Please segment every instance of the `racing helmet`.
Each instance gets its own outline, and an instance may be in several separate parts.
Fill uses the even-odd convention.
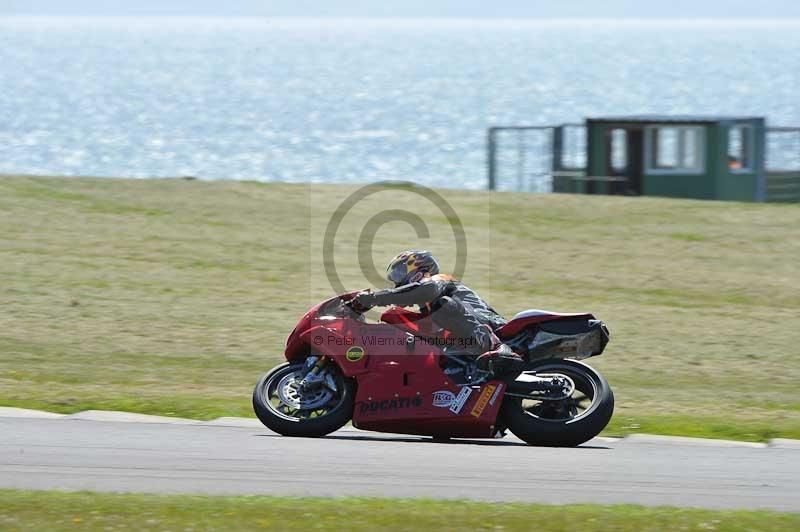
[[[439,266],[437,261],[429,251],[421,250],[407,250],[399,254],[391,260],[387,268],[386,278],[397,287],[421,280],[426,274],[435,275],[439,273]]]

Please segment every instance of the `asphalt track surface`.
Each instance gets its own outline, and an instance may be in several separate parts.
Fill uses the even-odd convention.
[[[596,439],[579,448],[564,449],[528,447],[515,439],[439,443],[423,438],[343,430],[323,439],[284,438],[252,422],[166,423],[103,421],[65,417],[49,419],[0,417],[0,488],[85,490],[117,492],[338,496],[425,497],[549,503],[624,503],[714,508],[737,508],[800,511],[800,448],[783,448],[708,441],[662,441],[657,438]]]

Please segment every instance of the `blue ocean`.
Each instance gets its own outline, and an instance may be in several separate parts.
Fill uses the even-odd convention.
[[[739,22],[390,20],[212,19],[0,18],[0,173],[134,177],[194,176],[206,179],[244,179],[265,181],[366,182],[381,179],[404,179],[434,186],[484,188],[486,127],[493,125],[544,125],[579,121],[588,116],[652,113],[765,115],[770,125],[800,125],[800,21]]]

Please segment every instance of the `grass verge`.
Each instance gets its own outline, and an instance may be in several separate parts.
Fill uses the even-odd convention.
[[[0,180],[0,404],[69,413],[86,409],[120,410],[206,419],[223,415],[250,415],[250,394],[258,376],[279,361],[286,336],[306,309],[332,293],[321,252],[326,227],[334,211],[355,188],[347,186],[6,176]],[[800,207],[665,199],[442,191],[464,226],[468,253],[463,279],[506,316],[530,307],[570,311],[590,310],[608,323],[613,336],[605,355],[590,362],[606,375],[616,392],[617,410],[608,434],[640,432],[763,440],[773,437],[800,437],[800,399],[795,392],[800,375],[800,286],[798,282]],[[343,218],[335,243],[333,261],[346,288],[371,285],[360,270],[357,251],[364,227],[372,215],[389,207],[416,213],[429,225],[430,238],[418,238],[406,223],[391,222],[377,229],[371,256],[378,265],[405,247],[432,248],[446,269],[456,262],[450,219],[409,188],[391,187],[366,199]]]
[[[751,531],[755,530],[792,531],[800,529],[800,515],[762,511],[717,511],[660,507],[655,508],[627,505],[581,505],[557,506],[511,503],[487,503],[460,501],[360,498],[327,499],[315,498],[166,496],[151,495],[45,492],[0,490],[0,528],[8,530],[276,530],[528,530],[540,528],[545,522],[547,530],[640,531],[684,530]]]

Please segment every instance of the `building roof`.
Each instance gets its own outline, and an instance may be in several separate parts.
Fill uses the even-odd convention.
[[[756,120],[763,119],[763,117],[743,116],[707,115],[670,115],[646,114],[642,115],[616,116],[588,118],[589,121],[602,122],[627,123],[714,123],[732,121],[737,121]]]

